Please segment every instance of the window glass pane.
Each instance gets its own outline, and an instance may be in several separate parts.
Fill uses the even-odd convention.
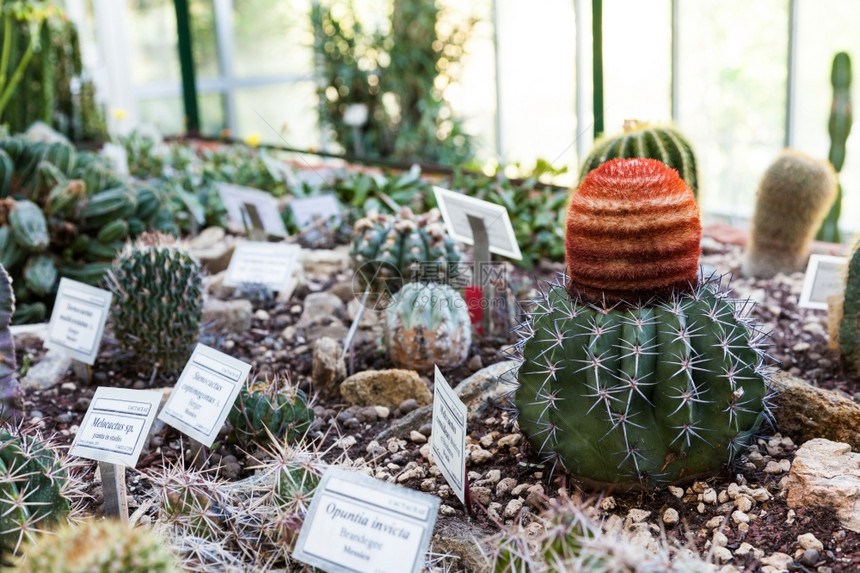
[[[639,0],[605,0],[603,4],[604,132],[612,135],[621,131],[625,119],[633,119],[649,122],[664,122],[671,119],[671,6],[668,0],[653,0],[646,2]]]
[[[234,0],[234,26],[235,42],[233,58],[233,72],[236,77],[247,77],[271,75],[310,75],[312,68],[312,57],[313,35],[309,20],[310,0],[279,1],[263,0]]]
[[[860,64],[860,34],[856,33],[860,6],[854,0],[820,0],[814,3],[800,2],[798,18],[796,96],[794,121],[795,128],[794,147],[816,157],[828,158],[830,143],[828,124],[833,92],[830,82],[830,73],[834,55],[841,50],[847,52],[852,59],[853,80],[851,85],[852,101],[856,110],[860,101],[860,91],[858,87]],[[847,142],[845,162],[839,176],[843,192],[841,227],[853,233],[860,231],[860,145],[859,128],[855,118],[855,124]]]
[[[681,2],[679,12],[679,127],[694,145],[700,168],[700,201],[705,212],[749,216],[753,207],[758,179],[783,146],[785,109],[788,13],[786,0],[701,0],[696,2]]]
[[[527,3],[516,0],[498,0],[497,7],[501,98],[502,144],[507,159],[512,162],[519,161],[526,167],[531,167],[537,158],[544,158],[558,168],[566,166],[573,172],[577,171],[576,146],[577,128],[575,114],[575,28],[574,3],[567,0],[544,0],[538,3]],[[492,75],[486,81],[492,90]],[[491,92],[488,97],[496,97]]]
[[[128,7],[126,29],[129,35],[130,59],[133,80],[136,85],[158,82],[180,81],[180,67],[178,57],[178,45],[175,8],[172,0],[128,0]]]
[[[173,97],[147,99],[138,101],[140,122],[155,126],[162,135],[177,135],[185,132],[185,118],[181,95]]]
[[[192,47],[195,64],[197,80],[216,77],[220,74],[220,68],[218,58],[218,49],[215,31],[215,17],[213,0],[189,0],[189,12],[191,20]]]
[[[311,80],[297,83],[242,89],[236,91],[238,137],[244,138],[254,135],[258,136],[261,142],[284,145],[302,149],[319,147],[319,131],[317,125],[316,98],[315,85]]]
[[[207,94],[198,94],[198,104],[201,127],[201,134],[205,136],[219,136],[226,127],[224,109],[224,99],[221,93],[209,93]]]

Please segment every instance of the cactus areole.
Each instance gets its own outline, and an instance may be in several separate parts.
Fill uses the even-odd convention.
[[[517,373],[519,385],[514,397],[520,427],[544,461],[595,488],[646,489],[719,473],[751,441],[765,417],[769,389],[758,334],[714,278],[700,283],[697,274],[701,225],[692,192],[674,170],[655,160],[636,158],[609,161],[591,172],[572,197],[567,222],[567,260],[570,274],[563,284],[550,285],[535,303],[529,321],[520,327],[525,336],[519,346],[524,360]]]

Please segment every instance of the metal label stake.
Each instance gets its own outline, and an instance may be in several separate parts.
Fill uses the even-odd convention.
[[[115,517],[126,523],[128,522],[128,505],[125,478],[125,467],[102,461],[99,461],[99,469],[101,473],[105,515],[109,517]]]
[[[265,241],[267,236],[265,228],[256,205],[249,203],[243,203],[243,214],[250,223],[249,227],[247,231],[249,239],[253,241]]]
[[[364,312],[366,309],[366,304],[370,294],[370,285],[365,290],[362,297],[358,311],[352,323],[345,339],[341,359],[344,359],[348,351],[350,355],[349,370],[349,374],[352,376],[354,368],[354,339],[360,322]]]
[[[92,366],[84,362],[74,359],[72,361],[72,368],[75,375],[78,379],[88,384],[92,382]]]

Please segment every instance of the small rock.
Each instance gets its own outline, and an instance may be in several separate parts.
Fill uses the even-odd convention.
[[[490,488],[486,487],[478,486],[470,487],[470,494],[472,499],[478,503],[484,506],[488,506],[491,500],[491,492]]]
[[[723,546],[717,546],[712,548],[712,553],[714,560],[718,563],[722,564],[727,562],[733,559],[733,556],[730,550]]]
[[[432,425],[430,424],[423,424],[423,425],[419,427],[418,432],[425,436],[425,437],[429,437],[431,435],[432,431]]]
[[[398,405],[398,409],[401,415],[407,414],[414,410],[418,407],[417,400],[410,398],[405,400]]]
[[[483,479],[492,484],[496,484],[500,481],[501,477],[501,471],[497,469],[492,469],[494,470],[489,470],[486,474]]]
[[[312,380],[314,388],[319,392],[329,397],[339,397],[339,385],[346,377],[346,366],[342,354],[342,347],[340,343],[330,337],[322,337],[317,339],[313,349],[312,372]]]
[[[517,498],[509,501],[505,508],[504,513],[504,518],[512,518],[517,516],[522,509],[524,502],[522,499]]]
[[[63,353],[49,349],[39,361],[29,369],[26,375],[21,379],[20,384],[21,388],[25,390],[42,390],[55,385],[64,377],[66,372],[70,367],[72,363],[72,358]]]
[[[427,443],[427,437],[421,433],[413,430],[410,434],[410,439],[415,443]]]
[[[476,354],[468,361],[467,366],[471,372],[475,372],[482,369],[483,365],[481,357],[479,354]]]
[[[449,516],[453,516],[457,514],[457,510],[450,506],[446,504],[441,504],[439,508],[440,515]]]
[[[712,543],[714,546],[725,547],[728,543],[728,539],[726,535],[719,531],[715,531],[712,538]]]
[[[263,309],[259,309],[254,312],[253,317],[258,320],[266,322],[270,320],[271,317],[267,311]]]
[[[780,464],[775,461],[771,460],[772,461],[768,461],[764,469],[764,472],[770,474],[777,474],[785,472],[780,465]]]
[[[738,510],[745,513],[750,511],[753,506],[753,502],[749,497],[745,495],[740,495],[735,500],[735,505]]]
[[[232,333],[241,334],[246,332],[251,326],[253,308],[251,302],[243,299],[222,300],[212,297],[208,297],[204,304],[201,322],[208,325],[211,330],[223,333]]]
[[[676,486],[669,486],[668,491],[675,497],[679,499],[683,498],[684,494],[684,489]]]
[[[387,419],[390,414],[390,410],[388,407],[376,405],[375,407],[377,416],[379,419]]]
[[[799,560],[800,563],[808,567],[814,567],[820,558],[820,551],[813,548],[805,549]]]
[[[517,445],[522,439],[522,435],[518,433],[514,434],[510,434],[502,437],[498,440],[498,445],[500,448],[505,447],[512,447]]]
[[[708,504],[716,504],[717,500],[717,495],[716,491],[712,488],[708,488],[703,492],[702,497],[702,501]]]
[[[673,508],[668,508],[663,512],[662,519],[663,523],[668,526],[671,527],[677,524],[680,519],[678,511]]]
[[[814,534],[810,533],[805,533],[798,536],[797,541],[800,547],[805,550],[812,549],[819,551],[823,551],[824,548],[822,542],[817,539]]]
[[[482,448],[477,447],[470,452],[469,453],[469,458],[472,462],[476,464],[480,464],[485,462],[489,460],[492,456],[491,452]]]
[[[731,519],[737,524],[748,523],[750,519],[746,513],[735,510],[731,515]]]
[[[496,487],[496,496],[501,497],[506,495],[513,490],[513,488],[517,486],[517,479],[510,477],[506,477],[499,481]]]
[[[341,398],[348,404],[367,406],[381,405],[390,408],[401,406],[401,414],[403,411],[402,406],[405,401],[412,400],[416,406],[430,404],[432,397],[427,386],[421,379],[415,371],[392,369],[379,371],[371,370],[357,373],[343,381],[340,387]]]
[[[788,566],[792,559],[790,555],[780,552],[776,552],[760,560],[763,565],[772,567],[777,571],[788,571]],[[764,571],[765,568],[761,569]]]
[[[652,513],[649,511],[637,508],[632,508],[634,509],[629,510],[626,517],[633,523],[639,523],[645,521]]]
[[[610,511],[616,507],[616,502],[614,496],[610,496],[603,498],[600,502],[599,506],[601,510],[606,511]]]

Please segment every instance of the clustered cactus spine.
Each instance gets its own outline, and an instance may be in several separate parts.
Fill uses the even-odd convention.
[[[264,444],[270,442],[272,438],[291,442],[301,437],[308,429],[314,417],[314,411],[309,406],[307,397],[303,391],[293,384],[288,376],[275,376],[272,381],[266,380],[253,382],[243,387],[228,416],[232,428],[229,438],[232,442]]]
[[[109,287],[115,297],[112,315],[114,332],[118,342],[123,349],[134,353],[140,360],[158,368],[161,373],[174,373],[181,370],[199,336],[203,302],[200,264],[171,236],[160,233],[146,233],[133,242],[128,242],[116,259],[107,275]]]
[[[461,257],[458,245],[448,236],[442,223],[439,210],[434,208],[424,214],[416,216],[409,207],[403,207],[397,217],[371,212],[365,217],[357,221],[354,228],[355,236],[351,253],[357,266],[359,286],[363,289],[369,286],[373,292],[396,292],[403,283],[413,280],[439,280],[432,277],[449,279],[458,273],[457,264]]]
[[[601,164],[616,158],[632,158],[636,157],[656,159],[677,170],[682,178],[693,191],[694,196],[698,196],[698,173],[696,160],[690,143],[674,128],[667,126],[655,126],[635,120],[625,120],[622,134],[603,137],[596,142],[593,149],[583,163],[580,173],[580,184],[587,174]]]
[[[21,573],[51,572],[58,573],[107,573],[118,571],[125,573],[180,573],[177,557],[165,545],[165,541],[150,530],[140,527],[132,527],[117,520],[101,520],[87,519],[77,526],[67,525],[57,530],[54,535],[40,536],[32,546],[26,548],[23,558],[15,569]]]
[[[831,144],[828,157],[836,173],[840,172],[844,163],[846,150],[846,142],[851,130],[853,120],[851,96],[851,85],[852,77],[850,56],[844,52],[839,52],[834,57],[831,70],[831,84],[833,88],[833,96],[828,125],[828,129],[831,140]],[[841,213],[842,190],[839,184],[836,197],[816,236],[819,240],[838,243],[841,239],[838,227],[838,223]]]
[[[393,303],[386,308],[385,339],[390,358],[397,367],[415,370],[425,374],[432,373],[434,365],[447,366],[457,366],[467,358],[471,341],[471,322],[466,302],[460,294],[448,285],[416,282],[407,284],[394,296]]]
[[[698,284],[695,267],[699,253],[700,227],[695,199],[674,170],[653,159],[612,160],[590,173],[572,197],[568,217],[567,260],[571,275],[567,285],[554,285],[537,301],[530,320],[521,327],[524,337],[519,346],[524,360],[518,371],[519,386],[514,397],[520,429],[547,462],[592,486],[643,489],[716,473],[730,463],[758,431],[765,414],[768,385],[757,333],[715,283]]]
[[[808,249],[815,233],[837,193],[837,181],[835,172],[829,162],[815,159],[795,150],[784,150],[765,172],[759,184],[749,243],[743,264],[744,274],[761,278],[770,278],[779,272],[790,273],[803,270],[808,257]]]
[[[40,435],[2,427],[0,431],[0,561],[7,564],[20,549],[22,544],[33,539],[36,533],[45,531],[64,522],[71,512],[73,497],[79,485],[75,477],[69,474],[73,469],[66,459],[59,455],[51,442],[43,440]]]
[[[15,353],[14,339],[9,327],[15,308],[15,301],[10,278],[4,267],[0,264],[0,419],[20,419],[23,413],[23,394],[16,376],[17,367]]]

